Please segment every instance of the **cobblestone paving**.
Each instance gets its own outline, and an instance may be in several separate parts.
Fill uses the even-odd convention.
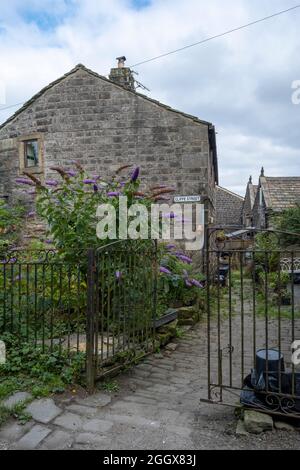
[[[208,405],[200,402],[200,397],[206,397],[206,387],[207,349],[205,324],[202,323],[185,333],[184,337],[176,340],[176,349],[149,357],[142,363],[117,377],[120,388],[119,392],[111,395],[103,392],[99,392],[86,398],[75,398],[62,402],[55,398],[55,404],[51,399],[36,401],[30,405],[32,415],[34,419],[22,427],[12,420],[0,429],[0,449],[147,449],[151,450],[162,449],[170,450],[175,449],[267,449],[300,448],[300,433],[296,432],[275,431],[258,436],[250,436],[240,437],[235,434],[236,419],[232,408]]]

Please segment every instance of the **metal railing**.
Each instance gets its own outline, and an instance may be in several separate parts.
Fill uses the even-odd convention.
[[[237,406],[237,396],[245,406],[257,408],[267,412],[300,417],[300,362],[295,361],[295,341],[300,341],[300,296],[299,273],[296,269],[295,260],[299,258],[299,251],[287,251],[235,250],[223,252],[219,250],[209,250],[207,254],[207,332],[208,402]],[[289,270],[284,269],[289,259]]]
[[[105,372],[107,368],[117,362],[124,363],[153,350],[156,309],[157,272],[156,245],[137,246],[120,242],[111,244],[97,250],[93,249],[81,254],[81,262],[62,259],[55,251],[14,251],[0,261],[0,338],[7,338],[9,334],[20,347],[26,342],[45,352],[55,352],[67,355],[82,353],[86,355],[86,375],[89,388],[94,387],[94,381]]]
[[[111,244],[98,250],[89,252],[88,303],[89,317],[87,331],[88,362],[91,373],[89,380],[90,385],[98,377],[105,373],[106,367],[112,364],[117,360],[127,362],[154,350],[154,337],[156,310],[157,286],[157,254],[155,245],[140,248],[129,245],[125,250],[120,242]]]
[[[60,351],[77,352],[81,351],[81,341],[85,331],[86,301],[86,274],[81,264],[66,262],[60,259],[53,250],[47,251],[18,251],[12,252],[5,258],[0,261],[0,334],[11,334],[19,343],[30,342],[44,350],[48,347],[51,352],[55,349]]]

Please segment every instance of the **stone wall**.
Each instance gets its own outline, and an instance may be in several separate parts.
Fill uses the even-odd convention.
[[[83,68],[77,68],[74,72],[43,93],[13,120],[0,129],[0,185],[4,186],[4,191],[10,193],[13,187],[13,181],[19,169],[18,139],[33,133],[43,134],[44,161],[46,177],[51,176],[50,165],[69,166],[71,160],[78,159],[90,172],[105,175],[121,165],[130,162],[141,166],[141,173],[143,181],[153,184],[161,183],[176,187],[179,194],[206,194],[211,167],[208,134],[208,125],[199,123],[141,97],[109,82],[92,75]]]

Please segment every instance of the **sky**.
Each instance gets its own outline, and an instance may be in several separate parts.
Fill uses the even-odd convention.
[[[292,102],[292,83],[300,78],[300,8],[286,14],[235,33],[134,68],[138,74],[137,79],[150,89],[149,96],[173,107],[212,123],[216,126],[219,163],[220,185],[243,195],[250,174],[257,182],[262,165],[267,176],[287,176],[300,175],[300,105]],[[81,63],[106,77],[117,56],[125,55],[129,66],[138,62],[201,40],[296,5],[298,0],[168,0],[25,0],[0,0],[0,123],[9,117],[18,107],[3,110],[4,107],[24,102],[46,85]]]

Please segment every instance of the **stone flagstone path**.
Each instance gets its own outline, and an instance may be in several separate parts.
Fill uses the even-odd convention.
[[[184,337],[178,339],[161,354],[148,357],[144,362],[122,374],[117,379],[121,390],[114,394],[99,392],[86,398],[73,398],[69,400],[49,399],[35,400],[27,407],[33,419],[23,426],[11,420],[0,429],[0,449],[147,449],[151,450],[194,449],[261,449],[300,448],[300,433],[294,432],[278,431],[257,436],[240,437],[235,434],[236,422],[232,408],[207,405],[198,401],[206,395],[206,329],[203,323],[185,333]]]

